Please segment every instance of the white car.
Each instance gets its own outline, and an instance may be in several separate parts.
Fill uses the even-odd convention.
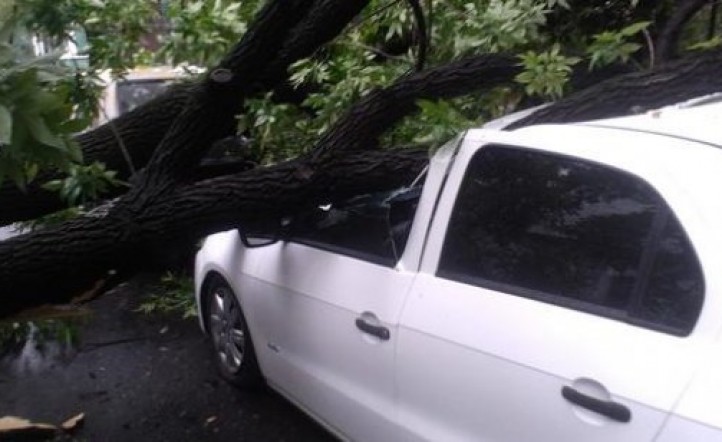
[[[722,196],[722,103],[708,103],[661,110],[638,116],[568,125],[543,125],[511,131],[480,129],[467,131],[435,154],[424,177],[397,192],[360,196],[345,202],[314,208],[293,218],[281,239],[260,247],[247,247],[265,239],[234,230],[209,236],[197,256],[195,274],[202,327],[212,336],[215,357],[225,378],[244,387],[265,381],[342,439],[364,441],[722,441]]]

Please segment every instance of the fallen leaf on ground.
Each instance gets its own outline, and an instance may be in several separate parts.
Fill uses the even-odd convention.
[[[34,423],[29,420],[13,416],[7,416],[0,418],[0,440],[11,437],[23,435],[23,440],[29,440],[33,437],[47,437],[52,436],[59,430],[53,425],[42,423]]]
[[[75,416],[68,419],[61,424],[62,429],[67,432],[71,432],[82,426],[85,417],[84,413],[80,413]]]

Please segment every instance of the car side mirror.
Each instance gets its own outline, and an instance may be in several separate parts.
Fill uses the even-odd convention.
[[[239,229],[240,238],[243,245],[247,248],[256,248],[268,246],[278,242],[279,238],[275,235],[268,237],[264,236],[266,235],[258,236],[254,235],[250,236],[245,234]]]
[[[242,227],[237,228],[242,244],[247,248],[255,248],[268,246],[274,244],[287,236],[287,232],[292,220],[290,217],[284,217],[279,220],[277,225],[259,232],[248,231]]]

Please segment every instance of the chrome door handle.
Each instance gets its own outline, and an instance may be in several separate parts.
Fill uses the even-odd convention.
[[[574,404],[600,414],[616,421],[626,423],[631,420],[631,411],[625,405],[615,402],[601,400],[584,394],[573,388],[568,386],[564,386],[561,392],[563,397],[568,401]]]
[[[390,333],[388,328],[381,326],[368,323],[363,317],[358,317],[355,322],[357,328],[363,332],[376,337],[380,339],[385,341],[390,339]]]

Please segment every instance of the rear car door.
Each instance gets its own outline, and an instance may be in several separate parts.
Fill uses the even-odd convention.
[[[657,189],[639,176],[600,162],[506,144],[515,137],[507,134],[504,145],[465,146],[441,201],[422,268],[400,320],[398,356],[399,417],[405,427],[402,439],[545,441],[652,441],[698,366],[714,334],[694,331],[705,297],[705,280],[695,249],[678,217]]]
[[[419,194],[413,192],[389,213],[391,194],[364,195],[338,204],[315,208],[297,217],[292,226],[290,240],[254,250],[261,263],[255,276],[260,285],[252,301],[255,317],[264,319],[265,324],[254,324],[265,340],[255,344],[267,347],[261,361],[264,372],[272,384],[333,428],[354,440],[394,440],[396,436],[393,372],[398,320],[403,303],[409,291],[414,273],[402,271],[394,267],[404,247]]]

